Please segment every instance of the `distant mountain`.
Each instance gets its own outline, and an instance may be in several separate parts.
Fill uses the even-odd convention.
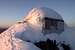
[[[4,28],[2,27],[0,27],[0,33],[1,33],[9,28],[6,27]]]

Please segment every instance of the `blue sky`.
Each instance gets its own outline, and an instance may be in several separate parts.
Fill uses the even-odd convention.
[[[48,7],[55,10],[57,12],[61,15],[67,24],[71,26],[75,26],[75,0],[0,0],[0,26],[4,26],[11,25],[15,23],[16,23],[16,21],[24,18],[24,17],[31,8],[36,7],[42,6],[43,7]]]

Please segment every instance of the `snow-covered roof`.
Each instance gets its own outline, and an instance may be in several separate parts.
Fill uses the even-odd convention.
[[[38,16],[42,17],[46,17],[50,18],[59,19],[63,20],[61,16],[55,11],[49,8],[45,7],[36,7],[38,8],[33,8],[29,13],[25,19],[28,19],[32,17],[37,17]]]

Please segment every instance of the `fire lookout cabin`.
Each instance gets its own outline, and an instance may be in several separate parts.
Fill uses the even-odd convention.
[[[46,33],[60,33],[64,31],[64,20],[60,19],[57,19],[45,17],[44,19],[44,23],[42,29],[43,27],[43,32]]]

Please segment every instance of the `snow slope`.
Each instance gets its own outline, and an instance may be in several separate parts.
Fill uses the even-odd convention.
[[[0,49],[3,50],[41,50],[41,49],[37,47],[33,44],[34,42],[45,41],[49,38],[49,39],[54,40],[54,39],[58,41],[59,42],[66,41],[66,45],[67,43],[71,45],[72,49],[73,50],[75,50],[75,46],[74,41],[75,43],[74,37],[75,39],[75,33],[74,35],[75,32],[75,31],[74,31],[70,28],[69,27],[65,27],[65,31],[60,34],[55,33],[49,34],[45,33],[47,34],[44,34],[40,31],[42,31],[42,22],[39,21],[39,19],[40,17],[41,19],[40,20],[45,17],[54,18],[58,19],[62,19],[62,17],[57,13],[51,9],[43,7],[41,8],[33,8],[25,18],[20,22],[18,22],[2,33],[0,35]]]
[[[15,33],[17,32],[17,33],[22,33],[21,31],[22,31],[22,29],[24,26],[22,24],[21,25],[17,25],[17,26],[16,25],[14,25],[7,30],[0,34],[0,50],[41,50],[38,47],[34,46],[34,44],[27,42],[15,37]],[[16,32],[15,32],[15,27],[16,27]],[[18,30],[19,32],[17,32]],[[14,27],[14,26],[16,26]],[[21,28],[19,29],[19,28]],[[19,27],[18,26],[19,26]],[[21,29],[21,30],[20,29]]]

